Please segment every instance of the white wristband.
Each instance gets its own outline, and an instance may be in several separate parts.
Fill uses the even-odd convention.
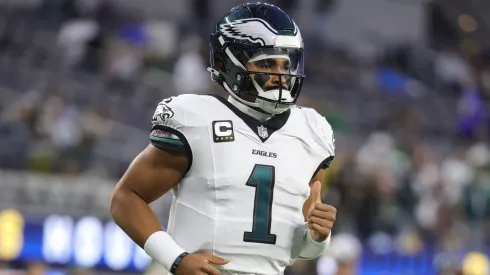
[[[178,245],[172,238],[169,234],[163,231],[157,231],[150,236],[147,240],[144,246],[144,249],[147,254],[160,264],[167,270],[170,271],[171,268],[178,256],[186,251]]]
[[[306,229],[306,234],[299,257],[303,259],[312,259],[316,258],[325,252],[328,248],[330,244],[331,238],[331,231],[330,233],[325,241],[321,242],[318,242],[312,239],[310,233],[309,229]]]

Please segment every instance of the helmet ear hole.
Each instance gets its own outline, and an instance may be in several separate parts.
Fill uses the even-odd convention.
[[[224,63],[220,60],[218,60],[217,64],[220,70],[222,71],[226,71],[226,67]]]
[[[244,72],[239,72],[236,74],[235,81],[236,83],[240,89],[241,92],[245,92],[250,89],[251,83],[250,75],[248,73]]]

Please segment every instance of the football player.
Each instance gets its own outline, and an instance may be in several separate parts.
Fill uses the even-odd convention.
[[[335,208],[321,202],[321,181],[334,156],[334,143],[332,129],[328,122],[313,109],[295,106],[300,94],[304,76],[303,57],[303,41],[297,25],[285,12],[275,6],[263,3],[247,3],[234,8],[219,21],[210,36],[211,75],[229,94],[228,98],[199,95],[182,95],[164,100],[158,104],[152,120],[149,146],[136,157],[114,190],[111,200],[111,214],[115,222],[158,263],[171,273],[179,275],[210,274],[283,274],[285,268],[297,259],[314,259],[327,249],[336,215]],[[171,190],[174,192],[167,233],[162,227],[149,204]]]

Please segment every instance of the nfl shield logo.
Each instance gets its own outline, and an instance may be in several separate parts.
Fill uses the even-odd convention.
[[[264,139],[268,137],[268,133],[267,128],[266,128],[263,126],[259,126],[258,129],[258,134],[261,138],[265,138]]]

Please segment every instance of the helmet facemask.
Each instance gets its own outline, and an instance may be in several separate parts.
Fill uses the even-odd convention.
[[[277,114],[284,112],[296,103],[302,82],[303,72],[303,64],[302,51],[297,49],[275,48],[259,48],[245,63],[250,84],[248,88],[243,91],[245,99],[254,107],[256,107],[268,113]]]
[[[212,52],[212,62],[213,68],[217,66],[220,71],[211,69],[213,79],[218,81],[234,98],[242,103],[260,111],[272,114],[279,114],[289,109],[292,105],[296,104],[302,85],[304,75],[303,48],[273,47],[226,47],[223,53],[219,56]],[[224,74],[220,72],[228,72]]]

